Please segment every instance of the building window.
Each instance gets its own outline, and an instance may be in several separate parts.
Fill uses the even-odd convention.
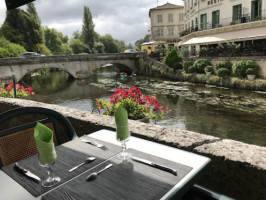
[[[207,28],[207,14],[203,14],[201,15],[200,16],[200,26],[201,30],[206,30]]]
[[[159,29],[158,30],[158,36],[163,36],[163,29],[161,28]]]
[[[173,36],[174,34],[174,28],[172,27],[170,28],[168,28],[168,34],[169,36]]]
[[[157,15],[157,22],[160,23],[162,22],[162,15]]]
[[[168,14],[168,22],[173,22],[173,14]]]
[[[240,21],[240,20],[242,16],[242,5],[241,4],[233,6],[233,16],[232,21],[237,22],[235,21]]]
[[[251,20],[259,20],[261,19],[262,9],[262,1],[260,0],[255,0],[251,2]]]
[[[182,22],[183,20],[183,13],[179,14],[179,22]]]
[[[218,27],[218,25],[220,22],[220,12],[218,9],[217,11],[213,11],[212,14],[212,28],[214,28]]]

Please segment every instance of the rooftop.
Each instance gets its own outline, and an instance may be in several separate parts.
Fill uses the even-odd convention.
[[[150,12],[153,10],[157,10],[172,9],[182,9],[185,7],[178,5],[172,4],[167,2],[167,3],[160,6],[154,7],[156,8],[151,8],[149,12],[149,16],[150,16]]]

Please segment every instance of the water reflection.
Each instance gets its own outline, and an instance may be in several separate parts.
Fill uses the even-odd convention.
[[[47,103],[53,103],[82,110],[92,111],[95,107],[95,102],[97,98],[103,98],[107,99],[117,87],[130,87],[133,85],[139,86],[145,95],[154,95],[158,99],[159,103],[169,111],[163,120],[157,121],[156,123],[163,126],[193,131],[210,135],[242,141],[248,143],[266,146],[266,133],[265,129],[266,125],[265,116],[266,110],[262,110],[260,115],[241,111],[241,105],[239,105],[240,110],[232,109],[234,105],[229,105],[236,99],[238,103],[245,99],[253,100],[258,103],[264,100],[261,105],[266,105],[265,96],[249,92],[237,90],[227,90],[188,84],[180,89],[179,93],[172,89],[173,85],[178,83],[164,81],[160,79],[153,79],[146,77],[139,76],[136,78],[131,78],[127,81],[117,80],[116,72],[112,69],[110,71],[106,70],[101,70],[89,79],[83,80],[76,80],[70,79],[68,75],[61,71],[55,72],[39,77],[28,77],[22,80],[34,88],[36,95],[32,96],[31,99]],[[210,102],[220,97],[219,102],[224,101],[222,106]],[[162,90],[155,90],[155,88],[162,83],[166,84]],[[188,99],[187,94],[191,95]],[[105,87],[98,87],[102,85]],[[196,101],[195,96],[198,98]]]

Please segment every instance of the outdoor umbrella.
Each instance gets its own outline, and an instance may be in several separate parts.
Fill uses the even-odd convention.
[[[33,1],[35,0],[5,0],[6,2],[7,10],[9,10],[14,9],[20,6],[24,5]]]

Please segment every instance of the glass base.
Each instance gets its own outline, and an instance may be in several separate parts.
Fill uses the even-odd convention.
[[[45,187],[51,187],[57,184],[61,181],[61,178],[59,177],[48,177],[47,179],[42,182],[42,186]]]
[[[118,159],[123,160],[127,160],[131,158],[131,154],[125,151],[122,152],[117,155]]]

